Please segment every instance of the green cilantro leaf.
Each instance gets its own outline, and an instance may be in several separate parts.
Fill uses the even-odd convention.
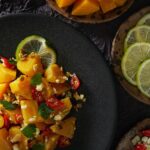
[[[23,128],[22,132],[25,136],[29,138],[33,138],[36,132],[36,126],[34,124],[31,124],[27,125],[27,126]]]
[[[17,106],[16,104],[12,104],[12,103],[5,100],[0,100],[0,104],[2,104],[5,109],[10,110],[14,110],[18,107]]]
[[[31,80],[31,85],[34,86],[38,85],[42,83],[42,74],[40,73],[38,73],[32,77]]]
[[[45,145],[41,143],[36,143],[38,144],[34,144],[31,149],[32,150],[45,150]]]
[[[44,119],[48,119],[49,116],[53,110],[50,109],[45,103],[41,103],[41,106],[40,104],[38,112]]]

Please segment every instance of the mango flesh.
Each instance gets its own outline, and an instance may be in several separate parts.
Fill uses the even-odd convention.
[[[103,12],[104,13],[106,13],[116,8],[117,6],[115,2],[113,1],[115,0],[99,0],[100,5]]]
[[[45,150],[54,150],[56,147],[58,142],[59,136],[60,135],[54,135],[56,134],[52,135],[51,135],[48,140],[45,144]]]
[[[71,14],[73,15],[80,16],[85,15],[89,15],[94,13],[100,10],[99,4],[98,1],[94,0],[78,0],[75,4],[74,6]]]
[[[8,131],[4,128],[2,129],[0,129],[0,149],[3,150],[12,150],[12,148],[11,144],[7,139],[8,135]]]
[[[25,99],[32,99],[31,87],[30,82],[31,78],[24,75],[22,75],[14,81],[10,83],[10,86],[12,93],[18,96],[21,96]]]
[[[59,135],[61,135],[69,138],[73,138],[74,133],[75,129],[75,126],[76,118],[72,117],[69,118],[63,121],[58,125],[56,124],[51,126],[50,129],[55,133]]]
[[[35,54],[36,55],[31,55],[31,54],[27,56],[28,57],[23,60],[19,60],[17,63],[17,67],[20,72],[26,75],[31,77],[38,73],[43,73],[43,68],[40,57],[39,56]]]
[[[7,83],[13,81],[16,77],[16,70],[13,70],[8,68],[4,66],[2,65],[4,64],[0,64],[0,83]]]
[[[9,87],[9,83],[1,83],[0,86],[0,99],[2,99],[4,94],[5,94]]]
[[[60,8],[69,6],[75,2],[77,0],[56,0],[56,2],[57,4]]]
[[[61,71],[61,68],[56,64],[52,64],[46,69],[45,74],[45,76],[48,82],[57,83],[64,83],[65,81],[64,77],[64,73],[62,69]]]
[[[21,106],[21,110],[23,118],[24,123],[25,125],[33,123],[36,123],[37,119],[38,111],[38,105],[36,101],[32,100],[21,100],[20,104]]]
[[[114,0],[114,2],[115,2],[117,6],[121,6],[124,5],[127,0]]]

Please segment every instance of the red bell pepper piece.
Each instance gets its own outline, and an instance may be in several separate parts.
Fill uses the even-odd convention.
[[[150,130],[144,130],[140,133],[144,136],[150,137]]]
[[[22,123],[23,119],[22,115],[20,114],[15,114],[15,120],[17,124],[18,124]]]
[[[61,135],[58,141],[58,147],[60,148],[64,148],[68,147],[71,143],[69,138],[62,136]]]
[[[56,111],[60,111],[64,109],[65,107],[64,103],[57,99],[57,98],[53,96],[49,98],[49,100],[48,98],[46,102],[47,106]]]
[[[8,129],[10,126],[10,122],[9,117],[5,114],[3,115],[4,121],[4,127]]]
[[[8,59],[1,56],[0,55],[0,59],[5,67],[12,69],[14,69],[15,65],[10,63]]]
[[[145,145],[143,144],[137,144],[134,149],[135,150],[146,150],[147,149]]]

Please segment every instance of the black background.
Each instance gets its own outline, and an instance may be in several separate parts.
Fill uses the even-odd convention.
[[[58,18],[68,23],[84,34],[91,39],[98,48],[103,54],[105,58],[109,64],[111,70],[111,61],[110,57],[111,43],[114,36],[121,23],[123,23],[128,17],[142,8],[148,6],[150,6],[150,0],[135,0],[134,4],[133,5],[127,12],[117,19],[113,21],[103,24],[97,24],[93,25],[83,24],[76,23],[68,20],[59,15],[55,12],[50,9],[46,4],[45,0],[0,0],[0,15],[5,15],[9,14],[26,12],[30,13],[34,13],[50,15]],[[150,117],[150,106],[148,106],[139,102],[130,96],[120,85],[117,80],[115,81],[116,85],[117,98],[118,106],[118,119],[115,137],[112,144],[112,150],[114,150],[116,145],[124,134],[133,126],[139,121],[147,117]]]

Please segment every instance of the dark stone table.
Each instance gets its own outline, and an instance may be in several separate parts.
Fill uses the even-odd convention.
[[[113,37],[114,37],[117,30],[121,23],[125,21],[130,15],[142,8],[146,6],[150,6],[150,0],[135,0],[135,2],[131,8],[123,15],[117,19],[114,20],[114,21],[103,24],[89,25],[76,23],[68,20],[59,15],[55,12],[50,9],[46,4],[47,3],[43,0],[0,0],[0,15],[3,15],[19,13],[34,13],[50,15],[58,18],[63,21],[67,22],[81,32],[91,39],[91,40],[98,48],[100,50],[110,66],[110,70],[111,68],[111,61],[110,56],[111,44]],[[116,131],[115,138],[112,142],[112,150],[114,150],[116,145],[124,134],[133,126],[139,121],[147,117],[150,117],[150,107],[137,101],[128,94],[120,85],[117,80],[115,80],[117,96],[118,108],[118,119]]]

